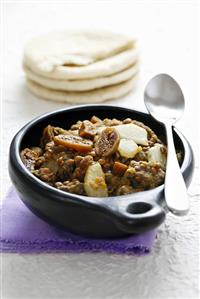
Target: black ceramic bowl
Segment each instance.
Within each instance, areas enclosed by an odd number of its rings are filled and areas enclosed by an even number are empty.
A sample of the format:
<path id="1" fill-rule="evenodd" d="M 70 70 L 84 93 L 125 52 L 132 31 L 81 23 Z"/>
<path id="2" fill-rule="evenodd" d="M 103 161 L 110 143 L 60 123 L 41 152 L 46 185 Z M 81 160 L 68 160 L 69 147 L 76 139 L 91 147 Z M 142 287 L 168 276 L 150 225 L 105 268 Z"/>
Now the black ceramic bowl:
<path id="1" fill-rule="evenodd" d="M 163 185 L 151 190 L 128 195 L 105 198 L 95 198 L 77 195 L 65 192 L 52 187 L 43 182 L 30 173 L 23 164 L 20 157 L 20 152 L 23 148 L 39 144 L 39 139 L 42 134 L 43 128 L 49 124 L 62 127 L 67 128 L 78 120 L 89 119 L 94 115 L 103 118 L 113 118 L 124 119 L 129 117 L 141 121 L 155 131 L 158 136 L 165 136 L 165 131 L 162 125 L 153 119 L 150 115 L 129 109 L 120 107 L 101 105 L 89 105 L 85 106 L 78 106 L 64 109 L 46 114 L 35 119 L 27 124 L 17 133 L 12 142 L 10 147 L 9 166 L 9 171 L 11 179 L 17 190 L 19 196 L 27 207 L 34 213 L 50 223 L 68 230 L 75 233 L 98 237 L 113 237 L 136 233 L 141 233 L 159 226 L 165 220 L 166 208 L 163 192 Z M 176 129 L 173 130 L 176 149 L 183 151 L 183 160 L 181 168 L 186 184 L 190 183 L 194 165 L 193 152 L 188 142 L 182 134 Z M 173 186 L 176 187 L 176 181 Z"/>

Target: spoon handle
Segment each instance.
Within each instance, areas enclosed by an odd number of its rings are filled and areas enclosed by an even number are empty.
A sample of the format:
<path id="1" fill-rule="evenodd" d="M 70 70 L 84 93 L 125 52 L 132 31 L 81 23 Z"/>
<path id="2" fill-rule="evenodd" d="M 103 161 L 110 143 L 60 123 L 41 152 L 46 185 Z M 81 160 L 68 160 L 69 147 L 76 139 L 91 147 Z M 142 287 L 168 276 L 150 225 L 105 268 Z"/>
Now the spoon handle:
<path id="1" fill-rule="evenodd" d="M 167 137 L 167 142 L 168 150 L 166 170 L 165 181 L 165 199 L 169 210 L 174 214 L 182 216 L 187 214 L 189 210 L 189 202 L 187 194 L 187 191 L 183 177 L 181 173 L 179 165 L 176 154 L 175 149 L 172 131 L 172 126 L 168 124 L 165 124 L 166 131 Z"/>

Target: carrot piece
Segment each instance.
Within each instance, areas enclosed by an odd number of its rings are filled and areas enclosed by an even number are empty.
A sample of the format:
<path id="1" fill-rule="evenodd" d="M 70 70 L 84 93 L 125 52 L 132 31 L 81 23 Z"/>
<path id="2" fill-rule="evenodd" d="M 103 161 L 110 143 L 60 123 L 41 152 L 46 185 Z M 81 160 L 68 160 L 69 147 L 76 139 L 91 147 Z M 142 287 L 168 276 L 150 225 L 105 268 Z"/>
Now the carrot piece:
<path id="1" fill-rule="evenodd" d="M 117 162 L 114 162 L 113 168 L 113 172 L 118 175 L 123 175 L 126 170 L 127 170 L 128 166 L 122 163 L 115 161 Z"/>

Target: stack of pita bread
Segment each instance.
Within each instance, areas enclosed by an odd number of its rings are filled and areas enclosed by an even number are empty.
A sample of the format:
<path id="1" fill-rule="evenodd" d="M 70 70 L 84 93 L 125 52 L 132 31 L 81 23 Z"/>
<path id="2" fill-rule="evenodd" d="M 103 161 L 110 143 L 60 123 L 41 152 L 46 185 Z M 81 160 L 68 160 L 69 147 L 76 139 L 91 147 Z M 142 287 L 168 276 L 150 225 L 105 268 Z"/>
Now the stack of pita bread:
<path id="1" fill-rule="evenodd" d="M 136 42 L 134 39 L 123 35 L 101 30 L 66 30 L 66 31 L 51 33 L 34 39 L 28 43 L 25 47 L 23 65 L 27 80 L 27 86 L 31 92 L 40 97 L 50 100 L 73 103 L 96 103 L 120 97 L 128 93 L 134 86 L 136 81 L 138 70 L 138 54 Z"/>

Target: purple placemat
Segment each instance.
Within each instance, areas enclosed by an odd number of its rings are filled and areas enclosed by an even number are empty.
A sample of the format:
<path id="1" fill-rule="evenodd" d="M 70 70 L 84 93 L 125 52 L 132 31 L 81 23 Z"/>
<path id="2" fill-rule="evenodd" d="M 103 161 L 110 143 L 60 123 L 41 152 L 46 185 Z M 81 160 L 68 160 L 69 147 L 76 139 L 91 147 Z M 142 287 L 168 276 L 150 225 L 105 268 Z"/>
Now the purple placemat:
<path id="1" fill-rule="evenodd" d="M 106 252 L 122 254 L 136 254 L 141 255 L 150 252 L 156 236 L 156 229 L 140 235 L 133 235 L 125 238 L 109 239 L 92 239 L 77 235 L 61 230 L 50 225 L 33 214 L 23 203 L 19 198 L 15 190 L 12 188 L 8 193 L 1 208 L 1 226 L 0 251 L 3 252 L 26 253 L 40 253 L 63 252 Z"/>

